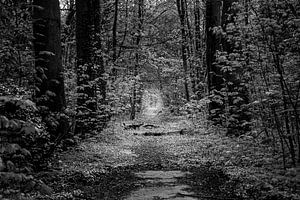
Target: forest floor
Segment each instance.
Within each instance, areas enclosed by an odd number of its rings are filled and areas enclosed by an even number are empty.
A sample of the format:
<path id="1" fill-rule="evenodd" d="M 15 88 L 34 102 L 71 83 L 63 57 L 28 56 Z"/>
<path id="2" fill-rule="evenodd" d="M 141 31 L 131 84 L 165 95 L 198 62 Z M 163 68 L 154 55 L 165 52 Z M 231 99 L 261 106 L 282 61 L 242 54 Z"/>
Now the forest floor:
<path id="1" fill-rule="evenodd" d="M 38 177 L 43 180 L 46 184 L 54 189 L 54 193 L 49 196 L 40 196 L 35 199 L 67 199 L 148 200 L 171 199 L 183 200 L 234 199 L 295 199 L 300 199 L 300 171 L 296 168 L 291 168 L 285 171 L 281 169 L 280 160 L 274 158 L 272 149 L 268 145 L 263 146 L 250 135 L 237 138 L 228 138 L 220 129 L 210 128 L 205 123 L 196 129 L 191 121 L 184 117 L 161 115 L 155 117 L 155 112 L 136 121 L 115 120 L 104 132 L 83 142 L 78 146 L 58 156 L 59 169 L 50 172 L 40 173 Z"/>

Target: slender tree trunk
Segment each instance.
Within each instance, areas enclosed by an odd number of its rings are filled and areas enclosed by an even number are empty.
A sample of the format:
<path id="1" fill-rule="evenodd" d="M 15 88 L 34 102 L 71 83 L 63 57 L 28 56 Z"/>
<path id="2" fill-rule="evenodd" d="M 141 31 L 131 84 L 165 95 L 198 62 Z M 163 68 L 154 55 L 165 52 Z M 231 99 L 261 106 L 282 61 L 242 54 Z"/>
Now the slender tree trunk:
<path id="1" fill-rule="evenodd" d="M 186 26 L 187 36 L 188 36 L 187 39 L 187 43 L 188 59 L 191 59 L 192 55 L 194 51 L 194 47 L 193 42 L 194 40 L 191 27 L 190 19 L 188 11 L 188 5 L 187 0 L 182 0 L 182 5 L 184 9 L 183 8 L 184 12 L 184 16 L 185 14 L 184 18 Z"/>
<path id="2" fill-rule="evenodd" d="M 113 64 L 116 61 L 117 57 L 117 35 L 118 19 L 118 8 L 119 0 L 115 0 L 114 7 L 114 14 L 113 31 L 112 41 L 113 49 L 113 56 L 112 54 Z M 112 74 L 115 78 L 117 75 L 117 71 L 115 67 L 114 66 L 112 70 Z"/>
<path id="3" fill-rule="evenodd" d="M 196 90 L 194 92 L 199 100 L 201 97 L 201 92 L 203 92 L 200 87 L 201 75 L 203 72 L 204 71 L 201 66 L 202 61 L 202 57 L 201 40 L 202 42 L 201 33 L 201 28 L 200 30 L 201 22 L 201 17 L 200 0 L 195 0 L 194 11 L 195 34 L 195 50 L 194 54 L 195 60 L 195 66 L 194 75 L 195 81 L 194 79 L 195 89 Z"/>
<path id="4" fill-rule="evenodd" d="M 189 87 L 188 80 L 188 70 L 187 51 L 187 39 L 185 27 L 185 10 L 184 1 L 182 0 L 176 0 L 178 12 L 180 20 L 181 30 L 181 35 L 182 39 L 181 44 L 181 51 L 183 64 L 184 76 L 184 80 L 185 96 L 187 101 L 190 101 Z"/>
<path id="5" fill-rule="evenodd" d="M 128 5 L 129 1 L 128 3 L 129 0 L 126 0 L 125 7 L 125 17 L 126 21 L 125 23 L 124 32 L 121 44 L 119 46 L 118 58 L 121 54 L 122 50 L 122 48 L 123 46 L 127 36 L 128 30 L 128 21 L 127 19 L 129 18 Z"/>
<path id="6" fill-rule="evenodd" d="M 59 0 L 50 0 L 46 1 L 42 0 L 34 0 L 33 3 L 34 7 L 33 12 L 33 27 L 34 37 L 35 63 L 37 79 L 37 89 L 36 95 L 38 104 L 46 105 L 50 110 L 55 111 L 61 111 L 65 106 L 64 80 L 63 75 L 63 69 L 61 56 L 62 48 L 61 50 L 60 21 L 60 15 Z M 46 96 L 47 101 L 44 101 Z"/>
<path id="7" fill-rule="evenodd" d="M 200 4 L 200 0 L 195 0 L 194 12 L 195 18 L 195 49 L 196 55 L 198 55 L 199 56 L 201 52 L 201 32 L 200 28 L 201 24 L 201 13 Z"/>

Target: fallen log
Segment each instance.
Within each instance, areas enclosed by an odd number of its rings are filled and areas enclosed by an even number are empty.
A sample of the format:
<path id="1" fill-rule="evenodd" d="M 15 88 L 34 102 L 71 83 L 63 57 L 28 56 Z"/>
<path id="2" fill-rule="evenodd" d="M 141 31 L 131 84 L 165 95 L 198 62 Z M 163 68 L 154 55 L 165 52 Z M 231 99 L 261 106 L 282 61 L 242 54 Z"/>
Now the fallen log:
<path id="1" fill-rule="evenodd" d="M 139 129 L 142 125 L 143 127 L 144 123 L 136 124 L 132 124 L 126 125 L 124 122 L 123 124 L 124 130 L 134 130 Z"/>
<path id="2" fill-rule="evenodd" d="M 159 132 L 146 132 L 142 134 L 145 136 L 160 136 L 165 135 L 165 133 Z"/>
<path id="3" fill-rule="evenodd" d="M 182 135 L 187 134 L 187 130 L 183 129 L 179 130 L 164 132 L 145 132 L 141 135 L 148 136 L 156 136 L 171 135 Z"/>

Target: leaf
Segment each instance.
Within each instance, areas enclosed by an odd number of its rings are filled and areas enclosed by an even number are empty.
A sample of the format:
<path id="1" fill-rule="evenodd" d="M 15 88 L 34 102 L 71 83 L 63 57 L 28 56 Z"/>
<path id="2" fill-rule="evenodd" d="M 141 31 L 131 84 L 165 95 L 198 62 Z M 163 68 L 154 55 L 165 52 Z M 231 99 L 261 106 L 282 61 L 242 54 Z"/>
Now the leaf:
<path id="1" fill-rule="evenodd" d="M 10 120 L 9 123 L 9 129 L 13 131 L 16 131 L 20 129 L 21 127 L 19 123 L 16 123 L 18 122 L 14 120 Z"/>
<path id="2" fill-rule="evenodd" d="M 12 172 L 16 170 L 15 164 L 11 161 L 7 161 L 6 166 L 7 170 L 10 172 Z"/>
<path id="3" fill-rule="evenodd" d="M 0 130 L 7 129 L 9 126 L 9 120 L 4 116 L 0 116 Z"/>
<path id="4" fill-rule="evenodd" d="M 17 144 L 8 144 L 8 145 L 4 147 L 4 153 L 9 155 L 13 155 L 14 154 L 19 150 L 22 148 Z"/>
<path id="5" fill-rule="evenodd" d="M 36 111 L 38 110 L 35 103 L 32 101 L 27 99 L 27 100 L 24 101 L 24 105 L 25 104 L 31 108 Z"/>
<path id="6" fill-rule="evenodd" d="M 26 126 L 22 128 L 21 131 L 21 132 L 25 134 L 25 135 L 34 134 L 36 133 L 36 130 L 34 126 Z"/>
<path id="7" fill-rule="evenodd" d="M 39 54 L 40 55 L 55 56 L 56 55 L 52 52 L 48 51 L 40 51 Z"/>
<path id="8" fill-rule="evenodd" d="M 22 155 L 24 155 L 26 157 L 31 157 L 31 154 L 27 149 L 23 148 L 21 150 Z"/>
<path id="9" fill-rule="evenodd" d="M 47 90 L 46 93 L 47 96 L 51 97 L 55 97 L 57 95 L 55 93 L 49 90 Z"/>

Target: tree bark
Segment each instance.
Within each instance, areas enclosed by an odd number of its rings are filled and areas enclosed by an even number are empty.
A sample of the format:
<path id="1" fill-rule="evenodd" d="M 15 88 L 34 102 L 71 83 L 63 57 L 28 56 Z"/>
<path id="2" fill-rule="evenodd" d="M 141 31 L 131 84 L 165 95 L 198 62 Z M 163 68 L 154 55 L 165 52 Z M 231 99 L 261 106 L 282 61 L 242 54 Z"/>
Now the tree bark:
<path id="1" fill-rule="evenodd" d="M 189 88 L 188 79 L 188 71 L 187 52 L 187 39 L 185 27 L 185 18 L 186 14 L 184 2 L 183 0 L 176 0 L 178 12 L 180 20 L 181 30 L 181 38 L 182 36 L 181 45 L 181 51 L 183 64 L 184 76 L 184 80 L 185 96 L 187 101 L 189 102 L 190 100 Z"/>
<path id="2" fill-rule="evenodd" d="M 112 41 L 113 47 L 113 62 L 115 62 L 117 58 L 117 35 L 118 19 L 118 6 L 119 0 L 115 0 L 114 9 L 114 14 L 113 31 Z M 116 75 L 116 73 L 113 73 L 113 75 Z"/>
<path id="3" fill-rule="evenodd" d="M 76 39 L 77 61 L 77 75 L 78 95 L 77 104 L 79 113 L 84 113 L 79 122 L 77 122 L 76 132 L 84 134 L 87 128 L 85 123 L 79 123 L 82 121 L 95 117 L 98 107 L 97 101 L 104 105 L 106 93 L 105 94 L 106 84 L 104 80 L 97 81 L 95 80 L 103 76 L 104 72 L 103 56 L 97 52 L 101 49 L 100 28 L 100 22 L 101 18 L 100 9 L 100 0 L 76 0 Z M 99 93 L 100 99 L 98 99 L 97 92 Z"/>
<path id="4" fill-rule="evenodd" d="M 135 57 L 134 74 L 134 79 L 133 92 L 131 106 L 131 120 L 134 120 L 136 116 L 137 108 L 137 81 L 138 71 L 140 63 L 140 52 L 139 54 L 140 49 L 140 45 L 142 33 L 143 26 L 144 4 L 144 0 L 136 0 L 136 5 L 138 8 L 137 12 L 138 14 L 137 18 L 138 22 L 137 29 L 137 34 L 135 43 L 137 50 L 136 48 Z"/>
<path id="5" fill-rule="evenodd" d="M 117 60 L 117 36 L 118 20 L 118 8 L 119 0 L 115 0 L 114 5 L 114 19 L 113 23 L 112 44 L 112 51 L 113 49 L 112 58 L 113 66 L 112 71 L 112 75 L 115 79 L 117 75 L 117 70 L 114 65 L 116 60 Z"/>
<path id="6" fill-rule="evenodd" d="M 33 12 L 33 25 L 35 60 L 36 73 L 37 81 L 36 85 L 38 89 L 36 93 L 37 103 L 47 106 L 51 111 L 61 111 L 65 106 L 64 80 L 63 75 L 63 69 L 61 55 L 62 50 L 61 47 L 61 38 L 60 33 L 61 29 L 60 24 L 60 15 L 59 0 L 34 0 L 33 3 L 34 7 Z"/>
<path id="7" fill-rule="evenodd" d="M 243 73 L 243 69 L 237 69 L 230 71 L 224 73 L 224 78 L 226 82 L 229 96 L 228 101 L 229 110 L 229 114 L 234 118 L 236 122 L 234 124 L 230 124 L 227 128 L 227 134 L 232 135 L 238 135 L 242 134 L 246 131 L 249 131 L 250 129 L 249 125 L 244 125 L 251 121 L 251 117 L 247 108 L 247 104 L 249 103 L 248 88 L 243 84 L 243 80 L 237 77 L 239 74 Z M 223 0 L 222 23 L 222 27 L 225 32 L 229 23 L 234 23 L 234 19 L 237 14 L 237 10 L 234 9 L 233 4 L 235 2 L 238 0 Z M 236 52 L 240 52 L 241 48 L 235 45 L 234 42 L 230 42 L 227 37 L 222 37 L 222 51 L 226 51 L 228 55 Z M 235 102 L 238 97 L 239 101 Z"/>
<path id="8" fill-rule="evenodd" d="M 222 22 L 221 20 L 222 6 L 222 0 L 212 0 L 210 1 L 206 1 L 206 61 L 208 81 L 207 83 L 208 87 L 208 91 L 210 96 L 217 96 L 221 97 L 221 90 L 224 83 L 221 70 L 221 67 L 215 64 L 216 60 L 216 55 L 217 51 L 221 50 L 221 37 L 214 32 L 214 27 L 220 27 Z M 216 121 L 219 119 L 220 115 L 224 110 L 224 106 L 222 101 L 214 101 L 213 99 L 209 105 L 209 118 Z"/>
<path id="9" fill-rule="evenodd" d="M 193 80 L 195 85 L 194 94 L 195 92 L 197 98 L 200 99 L 202 95 L 200 94 L 204 92 L 204 91 L 200 86 L 201 78 L 205 79 L 204 78 L 203 72 L 205 71 L 202 67 L 203 60 L 202 57 L 202 51 L 201 46 L 202 42 L 201 33 L 201 27 L 200 29 L 201 23 L 201 17 L 200 0 L 195 0 L 194 11 L 194 23 L 195 39 L 195 50 L 194 54 L 195 60 L 195 68 L 193 72 L 194 74 L 194 80 Z"/>

